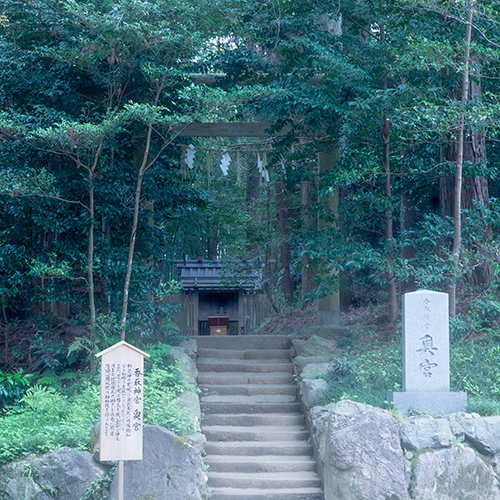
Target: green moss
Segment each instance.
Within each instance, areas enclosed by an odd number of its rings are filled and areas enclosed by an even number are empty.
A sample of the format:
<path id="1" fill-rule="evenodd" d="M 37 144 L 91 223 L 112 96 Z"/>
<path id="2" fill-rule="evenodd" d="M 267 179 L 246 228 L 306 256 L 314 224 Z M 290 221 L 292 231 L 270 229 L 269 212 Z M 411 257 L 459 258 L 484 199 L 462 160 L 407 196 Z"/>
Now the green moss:
<path id="1" fill-rule="evenodd" d="M 175 436 L 174 440 L 174 444 L 177 446 L 181 447 L 183 449 L 187 449 L 190 445 L 188 441 L 178 436 Z"/>

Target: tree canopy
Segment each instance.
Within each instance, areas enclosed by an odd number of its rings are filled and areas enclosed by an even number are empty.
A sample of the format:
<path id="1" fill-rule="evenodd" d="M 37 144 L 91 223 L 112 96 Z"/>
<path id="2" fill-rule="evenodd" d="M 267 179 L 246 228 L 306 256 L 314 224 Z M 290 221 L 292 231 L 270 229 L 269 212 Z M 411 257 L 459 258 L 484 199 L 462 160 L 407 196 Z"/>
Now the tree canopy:
<path id="1" fill-rule="evenodd" d="M 413 0 L 327 2 L 322 0 L 202 0 L 4 0 L 0 13 L 0 280 L 3 368 L 28 364 L 34 351 L 50 352 L 45 365 L 69 366 L 77 350 L 68 351 L 68 345 L 85 345 L 91 351 L 111 331 L 145 338 L 169 334 L 171 306 L 160 298 L 176 289 L 172 262 L 185 256 L 220 259 L 232 270 L 251 265 L 263 270 L 263 289 L 276 310 L 292 305 L 303 307 L 339 290 L 343 309 L 373 304 L 387 306 L 387 322 L 395 324 L 401 294 L 421 287 L 449 291 L 457 330 L 482 315 L 484 328 L 500 317 L 498 274 L 499 201 L 499 138 L 500 18 L 498 2 Z M 258 137 L 187 137 L 182 133 L 191 122 L 270 123 L 269 134 Z"/>

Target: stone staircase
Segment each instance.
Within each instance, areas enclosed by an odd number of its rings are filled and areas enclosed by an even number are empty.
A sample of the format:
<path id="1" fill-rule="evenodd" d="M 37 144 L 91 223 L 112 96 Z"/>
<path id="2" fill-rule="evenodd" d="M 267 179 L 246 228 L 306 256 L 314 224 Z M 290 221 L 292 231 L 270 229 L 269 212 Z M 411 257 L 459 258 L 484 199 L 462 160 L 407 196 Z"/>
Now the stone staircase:
<path id="1" fill-rule="evenodd" d="M 316 472 L 309 435 L 304 426 L 305 419 L 297 399 L 297 389 L 293 376 L 293 367 L 290 359 L 288 338 L 280 336 L 201 336 L 196 338 L 198 345 L 198 383 L 200 388 L 203 417 L 202 430 L 207 439 L 205 463 L 209 466 L 208 485 L 212 491 L 211 500 L 323 500 L 321 481 Z"/>

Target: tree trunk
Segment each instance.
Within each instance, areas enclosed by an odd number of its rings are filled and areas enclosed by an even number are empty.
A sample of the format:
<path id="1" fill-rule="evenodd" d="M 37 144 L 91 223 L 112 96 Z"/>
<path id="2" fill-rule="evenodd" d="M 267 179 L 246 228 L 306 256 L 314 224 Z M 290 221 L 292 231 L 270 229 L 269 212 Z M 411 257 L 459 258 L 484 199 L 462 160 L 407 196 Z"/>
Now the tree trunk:
<path id="1" fill-rule="evenodd" d="M 340 304 L 339 281 L 338 271 L 334 269 L 328 270 L 329 278 L 338 285 L 325 297 L 318 299 L 317 304 L 318 323 L 321 325 L 340 325 Z M 326 226 L 335 227 L 337 223 L 339 202 L 339 190 L 336 186 L 334 190 L 329 190 L 330 194 L 319 200 L 325 205 L 325 212 L 330 220 L 321 219 L 317 222 L 320 229 Z M 321 183 L 323 175 L 327 172 L 335 169 L 338 159 L 338 151 L 339 143 L 337 142 L 325 146 L 318 156 L 319 178 Z M 319 184 L 319 191 L 327 186 Z"/>
<path id="2" fill-rule="evenodd" d="M 449 290 L 449 313 L 451 318 L 456 317 L 456 282 L 460 260 L 461 240 L 461 228 L 462 224 L 461 213 L 462 203 L 461 199 L 462 189 L 462 178 L 464 151 L 464 120 L 465 122 L 464 110 L 469 97 L 469 78 L 470 56 L 471 28 L 472 26 L 474 2 L 468 4 L 468 15 L 464 43 L 465 47 L 464 54 L 464 68 L 462 74 L 461 101 L 462 108 L 459 118 L 459 125 L 456 132 L 457 138 L 457 151 L 455 163 L 455 178 L 453 211 L 454 229 L 452 251 L 453 265 L 454 267 L 452 279 Z"/>
<path id="3" fill-rule="evenodd" d="M 208 252 L 207 258 L 210 259 L 216 259 L 217 257 L 218 240 L 217 235 L 217 229 L 211 225 L 210 225 L 208 229 L 207 248 L 207 254 Z"/>
<path id="4" fill-rule="evenodd" d="M 89 173 L 89 218 L 90 216 L 89 227 L 88 252 L 88 259 L 87 276 L 89 287 L 89 297 L 90 319 L 90 326 L 92 327 L 95 323 L 96 319 L 95 298 L 94 293 L 95 291 L 93 275 L 94 245 L 94 220 L 95 216 L 94 199 L 94 192 L 93 173 Z"/>
<path id="5" fill-rule="evenodd" d="M 9 346 L 8 329 L 7 324 L 8 322 L 6 310 L 6 304 L 5 295 L 4 293 L 1 295 L 2 299 L 2 314 L 3 318 L 4 340 L 4 353 L 5 363 L 6 367 L 8 365 L 9 355 Z"/>
<path id="6" fill-rule="evenodd" d="M 394 265 L 394 260 L 391 254 L 394 250 L 393 239 L 392 189 L 391 184 L 390 147 L 390 142 L 391 126 L 390 121 L 387 117 L 387 109 L 385 109 L 383 115 L 382 141 L 383 143 L 382 162 L 385 176 L 385 184 L 384 189 L 387 200 L 387 209 L 385 219 L 385 237 L 388 244 L 387 269 L 386 274 L 388 293 L 389 320 L 392 324 L 396 320 L 398 311 Z M 385 42 L 386 36 L 386 28 L 385 24 L 380 24 L 380 36 L 381 42 Z M 382 0 L 379 0 L 379 12 L 382 17 L 384 14 L 384 10 Z M 383 78 L 383 89 L 388 90 L 387 73 Z"/>
<path id="7" fill-rule="evenodd" d="M 282 290 L 287 303 L 291 303 L 293 299 L 293 289 L 290 271 L 290 248 L 287 236 L 287 230 L 286 226 L 288 211 L 285 194 L 286 192 L 285 184 L 282 182 L 276 182 L 275 186 L 276 192 L 276 201 L 277 219 L 278 233 L 280 237 L 280 259 L 282 274 Z"/>
<path id="8" fill-rule="evenodd" d="M 301 187 L 301 199 L 302 221 L 302 232 L 304 236 L 315 224 L 315 219 L 311 212 L 310 206 L 311 202 L 311 183 L 308 181 L 303 181 Z M 310 292 L 314 290 L 314 271 L 311 260 L 305 254 L 302 258 L 301 284 L 302 292 L 302 300 L 305 306 L 306 302 L 306 295 Z"/>
<path id="9" fill-rule="evenodd" d="M 416 221 L 415 206 L 413 200 L 408 193 L 412 187 L 407 183 L 406 183 L 401 194 L 401 214 L 400 218 L 401 222 L 401 232 L 404 237 L 412 240 L 411 232 L 415 229 L 415 219 Z M 403 259 L 412 261 L 416 256 L 416 252 L 415 248 L 411 242 L 407 242 L 409 243 L 404 245 L 401 251 L 401 255 Z M 401 294 L 412 292 L 416 290 L 415 276 L 410 274 L 407 281 L 401 283 Z"/>
<path id="10" fill-rule="evenodd" d="M 93 271 L 94 249 L 94 219 L 95 215 L 94 202 L 94 193 L 93 172 L 89 172 L 89 215 L 90 219 L 89 226 L 88 253 L 88 260 L 87 275 L 89 290 L 90 325 L 90 336 L 92 334 L 95 345 L 95 326 L 96 316 L 94 286 Z M 90 369 L 91 373 L 95 373 L 96 369 L 95 358 L 92 352 L 91 354 L 90 359 Z"/>
<path id="11" fill-rule="evenodd" d="M 152 131 L 153 126 L 149 123 L 148 127 L 145 146 L 142 156 L 142 160 L 138 175 L 136 188 L 133 221 L 129 247 L 126 277 L 124 285 L 121 324 L 121 340 L 125 340 L 125 332 L 127 317 L 128 304 L 130 283 L 135 245 L 137 232 L 140 207 L 141 189 L 144 175 L 149 166 L 150 166 L 148 162 L 151 143 Z"/>
<path id="12" fill-rule="evenodd" d="M 247 191 L 246 198 L 253 224 L 247 225 L 247 240 L 250 241 L 254 240 L 253 227 L 259 223 L 259 217 L 256 204 L 260 196 L 260 175 L 256 171 L 256 167 L 255 167 L 248 170 L 247 177 Z M 248 247 L 253 257 L 260 253 L 260 245 L 250 244 Z"/>
<path id="13" fill-rule="evenodd" d="M 388 120 L 385 116 L 384 121 L 382 134 L 383 144 L 383 156 L 382 160 L 385 176 L 385 184 L 384 189 L 387 200 L 388 207 L 386 212 L 385 221 L 385 237 L 388 244 L 389 252 L 394 251 L 393 240 L 393 225 L 392 202 L 391 177 L 390 160 L 390 135 L 391 131 L 389 118 Z M 398 311 L 394 265 L 394 260 L 390 252 L 387 258 L 388 267 L 386 273 L 388 292 L 389 320 L 391 323 L 396 320 Z"/>
<path id="14" fill-rule="evenodd" d="M 462 199 L 462 209 L 477 210 L 475 203 L 476 201 L 489 207 L 489 197 L 488 180 L 483 176 L 475 177 L 463 177 L 461 197 Z M 454 178 L 449 176 L 442 176 L 440 179 L 440 211 L 441 217 L 453 217 L 454 188 Z M 473 269 L 471 279 L 471 284 L 479 286 L 488 286 L 494 277 L 493 268 L 489 263 L 484 263 Z M 470 243 L 466 246 L 468 247 L 472 244 L 476 250 L 488 259 L 492 259 L 496 256 L 487 245 L 479 245 Z M 487 226 L 485 235 L 488 239 L 492 236 L 491 227 Z M 464 158 L 468 147 L 467 143 L 464 144 Z"/>

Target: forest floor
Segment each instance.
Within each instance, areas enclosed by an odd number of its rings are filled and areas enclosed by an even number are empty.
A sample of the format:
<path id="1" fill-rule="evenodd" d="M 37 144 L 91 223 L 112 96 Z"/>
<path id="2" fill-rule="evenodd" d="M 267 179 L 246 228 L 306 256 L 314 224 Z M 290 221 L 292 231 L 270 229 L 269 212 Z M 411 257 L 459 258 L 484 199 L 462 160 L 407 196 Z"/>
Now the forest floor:
<path id="1" fill-rule="evenodd" d="M 368 306 L 367 307 L 357 308 L 341 314 L 341 324 L 334 327 L 322 327 L 318 325 L 316 313 L 313 307 L 302 309 L 291 307 L 282 310 L 268 318 L 259 328 L 255 330 L 253 334 L 282 335 L 294 334 L 298 336 L 305 337 L 315 334 L 326 337 L 340 337 L 343 331 L 346 335 L 354 333 L 370 333 L 370 338 L 376 338 L 379 342 L 386 343 L 400 337 L 401 327 L 400 321 L 393 323 L 388 322 L 384 306 Z"/>

